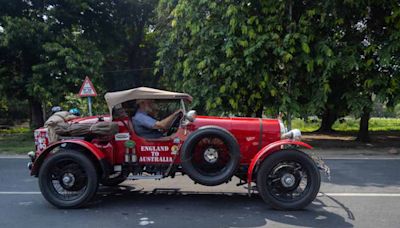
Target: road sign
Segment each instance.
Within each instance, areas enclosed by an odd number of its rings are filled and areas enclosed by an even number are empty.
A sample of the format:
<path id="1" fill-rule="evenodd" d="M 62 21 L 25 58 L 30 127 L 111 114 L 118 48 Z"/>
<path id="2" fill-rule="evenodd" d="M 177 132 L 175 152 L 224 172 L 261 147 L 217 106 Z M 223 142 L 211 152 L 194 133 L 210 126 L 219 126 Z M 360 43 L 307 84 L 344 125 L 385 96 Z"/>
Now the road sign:
<path id="1" fill-rule="evenodd" d="M 96 90 L 95 89 L 92 83 L 89 78 L 87 75 L 83 83 L 79 92 L 79 96 L 82 97 L 92 97 L 97 96 Z"/>
<path id="2" fill-rule="evenodd" d="M 88 99 L 88 107 L 89 115 L 92 116 L 92 97 L 98 96 L 97 95 L 96 91 L 92 83 L 87 75 L 82 85 L 78 95 L 81 97 L 87 97 Z"/>

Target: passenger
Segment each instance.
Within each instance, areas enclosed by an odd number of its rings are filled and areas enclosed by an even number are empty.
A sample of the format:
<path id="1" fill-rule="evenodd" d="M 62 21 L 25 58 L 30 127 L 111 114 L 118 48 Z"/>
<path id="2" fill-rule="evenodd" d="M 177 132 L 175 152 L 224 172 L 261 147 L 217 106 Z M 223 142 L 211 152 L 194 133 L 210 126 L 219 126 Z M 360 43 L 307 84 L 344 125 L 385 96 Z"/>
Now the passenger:
<path id="1" fill-rule="evenodd" d="M 75 116 L 80 116 L 81 114 L 79 109 L 77 108 L 73 108 L 69 110 L 69 113 Z"/>
<path id="2" fill-rule="evenodd" d="M 58 106 L 57 106 L 59 109 L 52 108 L 52 112 L 53 113 L 45 123 L 44 126 L 47 130 L 49 143 L 53 142 L 58 141 L 59 137 L 55 132 L 55 127 L 60 123 L 64 123 L 70 120 L 74 119 L 78 117 L 78 112 L 80 116 L 80 114 L 79 110 L 75 108 L 73 113 L 65 111 L 61 111 L 63 110 Z"/>
<path id="3" fill-rule="evenodd" d="M 158 111 L 158 107 L 154 102 L 154 100 L 137 100 L 136 103 L 139 106 L 135 116 L 131 119 L 134 124 L 134 129 L 137 135 L 146 138 L 159 138 L 164 136 L 160 130 L 168 130 L 175 118 L 182 110 L 178 110 L 164 119 L 159 121 L 154 118 Z"/>
<path id="4" fill-rule="evenodd" d="M 63 110 L 62 109 L 60 106 L 55 106 L 51 108 L 51 115 L 52 115 Z"/>

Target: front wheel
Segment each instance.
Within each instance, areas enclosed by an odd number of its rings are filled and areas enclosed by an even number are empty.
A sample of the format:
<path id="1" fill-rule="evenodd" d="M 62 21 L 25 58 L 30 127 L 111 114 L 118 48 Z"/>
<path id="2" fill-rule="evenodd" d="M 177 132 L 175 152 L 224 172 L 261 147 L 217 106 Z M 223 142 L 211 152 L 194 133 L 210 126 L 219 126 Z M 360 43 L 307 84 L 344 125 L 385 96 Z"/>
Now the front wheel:
<path id="1" fill-rule="evenodd" d="M 80 152 L 72 150 L 65 150 L 57 153 L 46 159 L 40 169 L 39 174 L 39 187 L 45 199 L 58 208 L 77 208 L 82 206 L 88 202 L 96 193 L 98 185 L 98 178 L 95 166 L 89 158 Z"/>
<path id="2" fill-rule="evenodd" d="M 265 202 L 269 203 L 273 208 L 283 210 L 296 210 L 304 208 L 312 202 L 316 197 L 319 191 L 321 179 L 319 171 L 313 160 L 306 154 L 300 151 L 292 149 L 276 151 L 266 158 L 261 164 L 257 174 L 257 188 L 259 193 Z"/>

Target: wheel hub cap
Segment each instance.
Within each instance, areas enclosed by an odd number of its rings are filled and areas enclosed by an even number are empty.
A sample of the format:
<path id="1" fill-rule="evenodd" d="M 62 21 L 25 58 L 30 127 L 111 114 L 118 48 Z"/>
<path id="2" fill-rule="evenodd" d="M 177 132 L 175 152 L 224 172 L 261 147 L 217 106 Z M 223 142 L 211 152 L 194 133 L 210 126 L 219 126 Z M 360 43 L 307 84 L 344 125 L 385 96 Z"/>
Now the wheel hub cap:
<path id="1" fill-rule="evenodd" d="M 295 179 L 294 175 L 290 174 L 291 173 L 288 173 L 284 174 L 281 178 L 281 182 L 284 187 L 288 188 L 292 187 L 295 183 Z"/>
<path id="2" fill-rule="evenodd" d="M 216 150 L 213 148 L 209 148 L 205 150 L 204 154 L 204 158 L 207 162 L 211 163 L 215 163 L 216 162 L 218 158 L 218 154 L 217 150 Z"/>
<path id="3" fill-rule="evenodd" d="M 65 186 L 70 187 L 74 185 L 75 179 L 74 175 L 71 173 L 65 173 L 62 178 L 62 181 Z"/>

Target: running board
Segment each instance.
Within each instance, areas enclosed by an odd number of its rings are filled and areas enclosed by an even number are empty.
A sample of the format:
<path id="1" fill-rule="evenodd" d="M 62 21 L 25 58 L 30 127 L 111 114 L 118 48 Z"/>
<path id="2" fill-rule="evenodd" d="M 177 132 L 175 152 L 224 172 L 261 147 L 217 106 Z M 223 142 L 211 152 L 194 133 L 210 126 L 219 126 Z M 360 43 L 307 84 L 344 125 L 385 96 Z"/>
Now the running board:
<path id="1" fill-rule="evenodd" d="M 130 175 L 126 178 L 129 180 L 134 180 L 149 179 L 154 179 L 159 180 L 163 178 L 165 176 L 161 175 Z"/>

